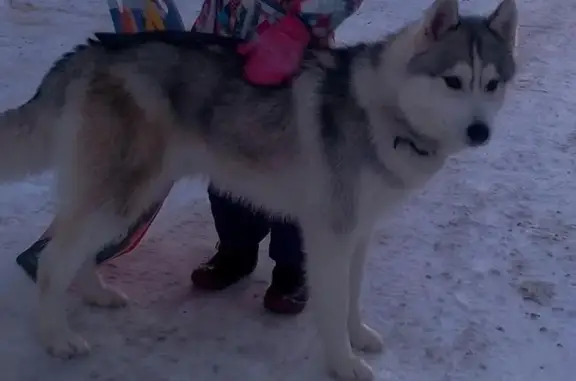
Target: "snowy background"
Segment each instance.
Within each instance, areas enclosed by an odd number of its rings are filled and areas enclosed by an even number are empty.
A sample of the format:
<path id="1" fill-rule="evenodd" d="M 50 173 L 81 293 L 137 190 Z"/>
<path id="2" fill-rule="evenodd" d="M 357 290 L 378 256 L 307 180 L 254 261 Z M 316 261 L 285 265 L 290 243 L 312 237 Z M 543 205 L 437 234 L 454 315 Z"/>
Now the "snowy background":
<path id="1" fill-rule="evenodd" d="M 368 357 L 380 380 L 435 381 L 569 381 L 576 373 L 576 215 L 574 170 L 576 153 L 576 38 L 576 3 L 570 0 L 518 0 L 520 11 L 520 71 L 492 143 L 487 147 L 455 157 L 428 187 L 411 199 L 405 208 L 381 225 L 372 243 L 364 296 L 364 307 L 368 321 L 385 336 L 388 351 L 382 356 Z M 47 175 L 24 183 L 0 186 L 0 377 L 4 381 L 79 381 L 90 380 L 115 381 L 225 381 L 326 381 L 309 312 L 295 318 L 277 318 L 264 313 L 260 301 L 270 276 L 270 263 L 263 249 L 261 264 L 253 278 L 217 296 L 200 294 L 190 289 L 189 272 L 212 253 L 215 237 L 203 184 L 189 180 L 178 183 L 143 243 L 133 253 L 103 267 L 106 277 L 127 292 L 133 303 L 123 311 L 102 311 L 82 306 L 73 295 L 70 299 L 71 324 L 94 345 L 91 357 L 66 362 L 46 357 L 30 331 L 36 296 L 33 284 L 14 263 L 15 257 L 41 234 L 53 216 L 54 206 L 50 192 L 51 177 Z M 112 29 L 105 0 L 33 0 L 29 7 L 24 0 L 15 0 L 16 10 L 0 2 L 0 109 L 14 106 L 29 98 L 52 61 L 95 31 Z M 373 38 L 418 16 L 430 0 L 365 0 L 360 12 L 344 24 L 338 34 L 339 40 L 350 41 Z M 199 0 L 177 1 L 189 27 L 200 5 Z M 496 4 L 493 0 L 464 1 L 465 10 L 489 10 Z"/>

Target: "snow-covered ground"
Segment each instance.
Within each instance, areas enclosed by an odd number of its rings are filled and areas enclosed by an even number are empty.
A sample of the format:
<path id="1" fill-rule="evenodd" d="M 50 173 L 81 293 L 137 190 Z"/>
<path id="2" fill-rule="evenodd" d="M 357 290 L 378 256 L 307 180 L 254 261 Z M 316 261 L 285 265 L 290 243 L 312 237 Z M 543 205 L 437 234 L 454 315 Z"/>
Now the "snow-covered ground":
<path id="1" fill-rule="evenodd" d="M 442 381 L 568 381 L 576 375 L 576 183 L 574 173 L 576 150 L 576 38 L 576 3 L 570 0 L 518 0 L 521 16 L 520 43 L 520 73 L 501 118 L 498 134 L 488 147 L 456 157 L 435 180 L 388 222 L 383 222 L 372 243 L 364 296 L 364 307 L 368 320 L 386 337 L 387 353 L 368 359 L 378 373 L 378 380 Z M 106 276 L 130 295 L 133 304 L 123 311 L 101 311 L 82 306 L 73 296 L 70 301 L 71 323 L 94 345 L 91 357 L 70 361 L 57 361 L 45 355 L 31 334 L 31 315 L 36 302 L 34 286 L 14 262 L 15 256 L 35 240 L 51 219 L 54 210 L 49 191 L 50 176 L 0 187 L 0 380 L 5 381 L 115 381 L 172 381 L 197 380 L 298 381 L 325 380 L 318 346 L 309 313 L 296 318 L 274 318 L 262 312 L 261 298 L 270 274 L 270 263 L 263 251 L 263 262 L 252 279 L 215 297 L 191 292 L 188 272 L 212 252 L 215 237 L 203 184 L 191 181 L 179 183 L 141 246 L 132 254 L 103 267 Z M 112 30 L 105 0 L 31 0 L 32 6 L 25 6 L 25 0 L 14 0 L 20 10 L 0 4 L 0 109 L 16 105 L 30 96 L 53 59 L 96 30 Z M 429 0 L 365 0 L 360 13 L 343 24 L 338 37 L 347 41 L 370 38 L 401 25 L 407 19 L 417 17 Z M 190 26 L 200 2 L 179 0 L 180 8 Z M 476 0 L 463 2 L 466 9 L 490 10 L 496 1 Z"/>

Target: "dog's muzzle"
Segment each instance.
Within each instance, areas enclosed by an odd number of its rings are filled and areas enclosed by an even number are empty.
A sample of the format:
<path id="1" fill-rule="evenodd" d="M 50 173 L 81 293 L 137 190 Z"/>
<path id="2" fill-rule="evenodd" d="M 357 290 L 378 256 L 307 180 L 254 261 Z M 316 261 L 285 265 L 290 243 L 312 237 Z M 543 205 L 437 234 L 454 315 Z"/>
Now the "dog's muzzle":
<path id="1" fill-rule="evenodd" d="M 474 147 L 479 146 L 485 144 L 489 140 L 491 132 L 489 127 L 485 124 L 480 122 L 475 122 L 467 127 L 466 131 L 467 141 L 467 145 Z"/>

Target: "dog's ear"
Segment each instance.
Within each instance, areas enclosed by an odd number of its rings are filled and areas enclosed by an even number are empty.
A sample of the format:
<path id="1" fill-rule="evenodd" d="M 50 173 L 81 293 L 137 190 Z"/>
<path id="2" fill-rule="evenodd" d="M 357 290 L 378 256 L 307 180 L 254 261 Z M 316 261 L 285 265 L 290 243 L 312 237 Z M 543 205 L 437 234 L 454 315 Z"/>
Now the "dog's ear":
<path id="1" fill-rule="evenodd" d="M 507 42 L 510 48 L 513 49 L 516 45 L 518 22 L 518 13 L 515 0 L 502 0 L 502 1 L 492 14 L 488 18 L 488 24 L 489 28 Z"/>
<path id="2" fill-rule="evenodd" d="M 421 32 L 424 42 L 430 43 L 439 40 L 447 31 L 459 24 L 459 7 L 458 0 L 436 0 L 425 12 Z"/>

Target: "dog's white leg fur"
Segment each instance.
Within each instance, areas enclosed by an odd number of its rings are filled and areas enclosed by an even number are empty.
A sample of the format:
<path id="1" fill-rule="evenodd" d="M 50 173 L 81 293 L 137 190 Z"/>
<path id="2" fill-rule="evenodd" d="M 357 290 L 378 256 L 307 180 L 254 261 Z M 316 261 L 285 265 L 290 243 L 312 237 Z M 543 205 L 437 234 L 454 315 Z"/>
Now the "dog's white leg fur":
<path id="1" fill-rule="evenodd" d="M 71 331 L 68 325 L 66 314 L 65 295 L 68 287 L 85 260 L 85 256 L 73 255 L 82 247 L 73 244 L 73 240 L 64 236 L 70 236 L 83 231 L 74 229 L 61 235 L 55 235 L 40 258 L 38 282 L 40 291 L 38 308 L 36 320 L 38 334 L 40 342 L 51 355 L 63 358 L 67 358 L 85 354 L 89 352 L 89 346 L 85 340 Z"/>
<path id="2" fill-rule="evenodd" d="M 348 326 L 351 344 L 355 349 L 367 352 L 377 353 L 382 351 L 384 347 L 382 338 L 378 333 L 363 322 L 361 314 L 361 293 L 364 269 L 367 252 L 369 237 L 361 237 L 357 244 L 354 252 L 350 269 L 350 300 Z"/>
<path id="3" fill-rule="evenodd" d="M 73 218 L 62 217 L 53 238 L 40 258 L 38 280 L 40 297 L 37 314 L 37 328 L 40 341 L 49 353 L 57 357 L 68 358 L 85 354 L 89 352 L 89 346 L 85 340 L 70 330 L 67 320 L 65 305 L 65 295 L 69 286 L 90 255 L 100 248 L 102 243 L 114 238 L 127 226 L 117 223 L 112 215 L 101 212 L 93 215 L 80 214 Z"/>
<path id="4" fill-rule="evenodd" d="M 373 379 L 373 372 L 367 363 L 353 353 L 348 329 L 350 289 L 350 269 L 353 251 L 353 237 L 331 233 L 328 227 L 318 229 L 318 225 L 309 230 L 303 225 L 303 232 L 308 258 L 308 279 L 311 295 L 311 307 L 316 319 L 319 333 L 325 353 L 328 369 L 331 375 L 340 380 L 353 381 L 368 381 Z"/>
<path id="5" fill-rule="evenodd" d="M 125 307 L 128 302 L 127 296 L 123 293 L 105 284 L 97 270 L 97 268 L 93 258 L 89 258 L 82 267 L 77 278 L 78 289 L 84 302 L 90 305 L 109 308 L 118 308 Z"/>

